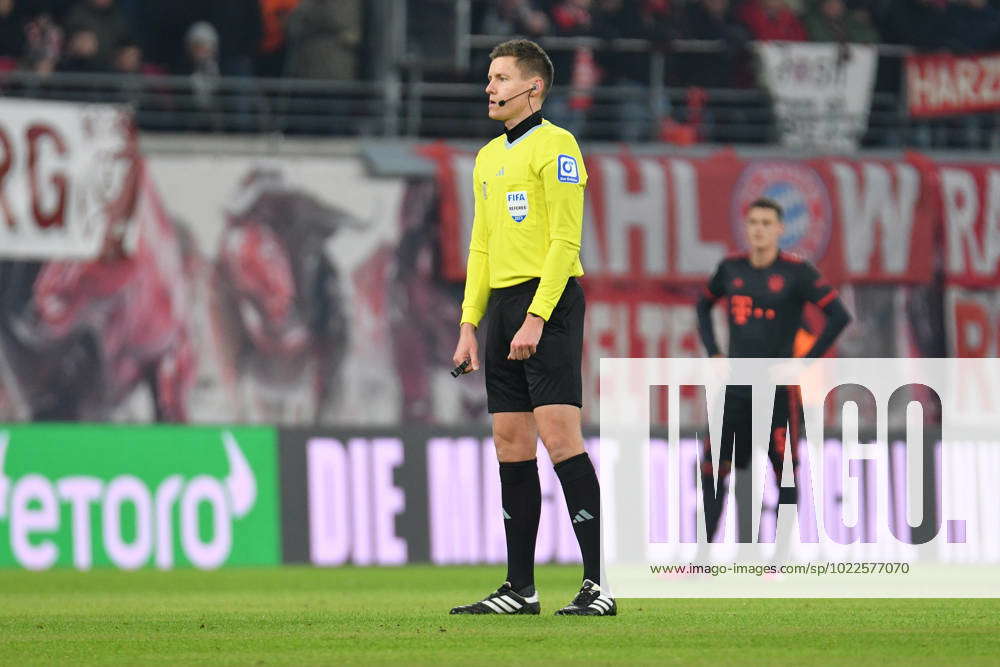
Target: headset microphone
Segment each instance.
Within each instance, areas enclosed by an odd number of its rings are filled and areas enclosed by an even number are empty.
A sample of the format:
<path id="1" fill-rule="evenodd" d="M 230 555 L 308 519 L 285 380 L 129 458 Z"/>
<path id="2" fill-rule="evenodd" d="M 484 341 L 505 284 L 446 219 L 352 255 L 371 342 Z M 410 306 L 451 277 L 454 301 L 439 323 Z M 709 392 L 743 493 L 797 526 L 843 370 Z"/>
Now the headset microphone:
<path id="1" fill-rule="evenodd" d="M 529 93 L 533 91 L 537 90 L 537 84 L 533 84 L 532 87 L 525 90 L 507 99 L 498 101 L 498 106 L 503 107 L 507 103 L 512 100 L 516 98 Z"/>

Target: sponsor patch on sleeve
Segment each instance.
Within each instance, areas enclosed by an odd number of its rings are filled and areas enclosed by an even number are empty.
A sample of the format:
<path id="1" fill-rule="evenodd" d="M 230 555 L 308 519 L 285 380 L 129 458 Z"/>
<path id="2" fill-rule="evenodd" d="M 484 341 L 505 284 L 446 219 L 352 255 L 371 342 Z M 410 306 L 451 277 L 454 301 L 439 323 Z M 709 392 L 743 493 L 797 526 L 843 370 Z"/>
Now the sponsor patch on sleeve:
<path id="1" fill-rule="evenodd" d="M 560 154 L 557 161 L 558 173 L 558 181 L 566 183 L 573 183 L 578 184 L 580 181 L 578 164 L 576 158 L 572 156 L 564 154 Z"/>

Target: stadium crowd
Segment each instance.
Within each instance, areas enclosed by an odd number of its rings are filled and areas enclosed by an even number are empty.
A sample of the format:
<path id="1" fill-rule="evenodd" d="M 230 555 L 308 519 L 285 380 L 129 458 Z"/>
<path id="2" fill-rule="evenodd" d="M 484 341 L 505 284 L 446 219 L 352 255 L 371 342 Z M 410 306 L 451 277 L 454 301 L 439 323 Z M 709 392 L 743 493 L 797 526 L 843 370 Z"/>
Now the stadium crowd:
<path id="1" fill-rule="evenodd" d="M 179 2 L 175 0 L 0 0 L 0 70 L 21 69 L 44 74 L 54 71 L 194 74 L 199 72 L 235 76 L 260 76 L 347 80 L 365 77 L 366 29 L 374 29 L 361 0 L 206 0 L 202 2 Z M 819 41 L 902 44 L 924 51 L 976 52 L 1000 48 L 1000 0 L 473 0 L 472 32 L 491 35 L 627 37 L 643 38 L 665 45 L 678 38 L 722 41 L 733 63 L 740 59 L 746 43 L 753 40 Z M 646 65 L 641 54 L 598 53 L 606 78 L 633 77 Z M 700 85 L 740 85 L 740 68 L 695 68 L 710 79 Z M 410 15 L 417 14 L 433 0 L 409 0 Z M 574 57 L 562 51 L 561 59 Z"/>
<path id="2" fill-rule="evenodd" d="M 300 78 L 356 79 L 359 46 L 362 41 L 362 0 L 206 0 L 198 3 L 173 0 L 0 0 L 0 70 L 21 69 L 44 74 L 54 71 L 159 74 L 213 74 L 225 76 L 286 76 Z"/>
<path id="3" fill-rule="evenodd" d="M 991 0 L 569 0 L 493 0 L 479 2 L 481 32 L 517 32 L 537 36 L 548 34 L 638 37 L 661 41 L 677 38 L 735 40 L 769 40 L 899 44 L 930 51 L 945 49 L 960 52 L 971 52 L 1000 47 L 1000 3 Z"/>
<path id="4" fill-rule="evenodd" d="M 68 97 L 69 82 L 50 73 L 115 73 L 135 75 L 115 81 L 79 79 L 92 100 L 126 102 L 149 114 L 140 116 L 140 125 L 152 129 L 329 132 L 352 135 L 377 122 L 356 118 L 372 112 L 345 97 L 345 87 L 326 93 L 294 83 L 286 99 L 277 100 L 274 85 L 257 91 L 255 77 L 377 83 L 388 66 L 420 62 L 424 81 L 481 83 L 489 48 L 474 48 L 466 71 L 456 71 L 447 36 L 454 36 L 455 4 L 450 0 L 392 0 L 399 5 L 343 0 L 0 0 L 0 72 L 34 72 L 16 82 L 0 82 L 6 95 Z M 714 89 L 754 89 L 758 87 L 749 45 L 761 40 L 896 44 L 918 51 L 964 53 L 1000 50 L 1000 0 L 471 0 L 470 31 L 500 40 L 513 36 L 598 38 L 598 47 L 555 46 L 549 49 L 561 84 L 572 84 L 548 100 L 550 118 L 584 137 L 636 141 L 657 137 L 671 142 L 674 129 L 697 126 L 698 141 L 766 143 L 773 140 L 766 102 L 726 101 L 705 92 Z M 990 113 L 922 123 L 866 139 L 866 145 L 1000 146 L 1000 121 Z M 386 58 L 385 17 L 377 8 L 407 9 L 408 40 L 398 63 Z M 879 59 L 875 90 L 902 99 L 899 51 Z M 594 124 L 589 91 L 612 85 L 616 118 L 606 122 L 604 133 Z M 663 53 L 663 84 L 674 92 L 653 94 L 650 85 L 657 73 L 650 52 Z M 608 40 L 640 37 L 654 46 L 644 51 L 614 48 Z M 677 40 L 711 40 L 717 45 L 708 51 L 683 47 Z M 189 79 L 167 85 L 154 77 L 169 74 Z"/>

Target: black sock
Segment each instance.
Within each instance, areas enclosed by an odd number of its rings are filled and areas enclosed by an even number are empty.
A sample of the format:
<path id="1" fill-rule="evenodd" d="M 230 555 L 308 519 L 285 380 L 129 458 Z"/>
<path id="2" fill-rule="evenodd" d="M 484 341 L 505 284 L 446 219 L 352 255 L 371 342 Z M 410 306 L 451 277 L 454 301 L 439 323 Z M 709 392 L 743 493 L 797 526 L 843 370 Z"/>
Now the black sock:
<path id="1" fill-rule="evenodd" d="M 706 528 L 707 542 L 714 542 L 713 538 L 718 528 L 727 493 L 726 482 L 725 478 L 719 480 L 720 491 L 716 499 L 716 481 L 713 475 L 702 473 L 703 504 Z"/>
<path id="2" fill-rule="evenodd" d="M 580 546 L 584 569 L 583 578 L 600 584 L 600 493 L 598 479 L 591 461 L 585 452 L 555 464 L 554 468 L 560 480 L 573 526 Z"/>
<path id="3" fill-rule="evenodd" d="M 513 462 L 500 462 L 501 496 L 502 500 L 508 564 L 507 580 L 516 592 L 535 585 L 533 580 L 535 548 L 541 508 L 541 493 L 536 458 L 527 461 Z"/>

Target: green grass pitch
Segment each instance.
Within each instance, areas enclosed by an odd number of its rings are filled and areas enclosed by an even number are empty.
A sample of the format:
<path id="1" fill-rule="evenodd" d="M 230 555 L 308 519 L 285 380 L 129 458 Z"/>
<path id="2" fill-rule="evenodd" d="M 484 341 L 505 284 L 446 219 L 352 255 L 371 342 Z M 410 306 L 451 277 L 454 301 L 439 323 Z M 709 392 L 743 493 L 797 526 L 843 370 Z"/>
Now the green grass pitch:
<path id="1" fill-rule="evenodd" d="M 457 617 L 447 615 L 449 607 L 481 597 L 500 581 L 504 571 L 496 567 L 440 568 L 418 566 L 382 569 L 351 568 L 331 569 L 294 568 L 161 572 L 0 572 L 0 665 L 47 664 L 381 664 L 404 665 L 636 664 L 903 665 L 959 664 L 1000 665 L 1000 599 L 812 600 L 621 600 L 619 618 L 554 617 L 552 612 L 570 600 L 580 579 L 578 567 L 541 567 L 536 575 L 544 613 L 538 617 Z"/>

